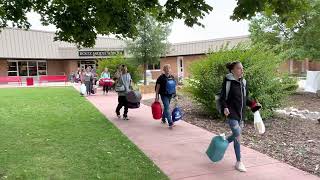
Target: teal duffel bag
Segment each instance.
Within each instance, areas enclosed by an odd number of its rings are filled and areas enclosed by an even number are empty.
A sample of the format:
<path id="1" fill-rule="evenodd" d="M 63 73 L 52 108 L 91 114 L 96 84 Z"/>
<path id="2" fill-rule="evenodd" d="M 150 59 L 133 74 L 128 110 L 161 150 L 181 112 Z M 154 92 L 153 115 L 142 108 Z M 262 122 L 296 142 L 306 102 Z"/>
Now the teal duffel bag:
<path id="1" fill-rule="evenodd" d="M 220 161 L 223 157 L 227 148 L 229 143 L 228 142 L 226 139 L 224 134 L 221 135 L 213 137 L 209 146 L 206 152 L 211 161 L 216 162 Z"/>

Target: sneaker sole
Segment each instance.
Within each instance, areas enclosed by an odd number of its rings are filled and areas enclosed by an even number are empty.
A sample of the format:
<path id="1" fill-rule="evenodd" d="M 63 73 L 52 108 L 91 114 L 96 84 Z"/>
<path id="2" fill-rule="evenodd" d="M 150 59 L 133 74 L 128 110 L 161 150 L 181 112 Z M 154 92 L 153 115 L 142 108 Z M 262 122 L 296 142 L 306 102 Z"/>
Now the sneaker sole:
<path id="1" fill-rule="evenodd" d="M 236 170 L 240 172 L 247 172 L 247 170 L 241 170 L 235 167 Z"/>

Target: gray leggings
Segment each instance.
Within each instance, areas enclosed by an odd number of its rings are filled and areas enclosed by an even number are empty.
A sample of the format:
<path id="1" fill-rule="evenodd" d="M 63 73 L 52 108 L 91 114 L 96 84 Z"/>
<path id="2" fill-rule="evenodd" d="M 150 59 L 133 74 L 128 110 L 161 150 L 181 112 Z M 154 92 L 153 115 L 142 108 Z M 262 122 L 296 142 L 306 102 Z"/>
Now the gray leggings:
<path id="1" fill-rule="evenodd" d="M 239 138 L 240 134 L 241 136 L 241 128 L 239 124 L 239 122 L 238 120 L 230 119 L 229 118 L 228 123 L 232 132 L 232 135 L 227 138 L 227 139 L 229 143 L 233 142 L 234 144 L 234 149 L 237 161 L 241 161 L 240 145 Z"/>
<path id="2" fill-rule="evenodd" d="M 84 83 L 86 87 L 87 95 L 90 95 L 91 94 L 92 86 L 93 86 L 92 81 L 85 81 Z"/>

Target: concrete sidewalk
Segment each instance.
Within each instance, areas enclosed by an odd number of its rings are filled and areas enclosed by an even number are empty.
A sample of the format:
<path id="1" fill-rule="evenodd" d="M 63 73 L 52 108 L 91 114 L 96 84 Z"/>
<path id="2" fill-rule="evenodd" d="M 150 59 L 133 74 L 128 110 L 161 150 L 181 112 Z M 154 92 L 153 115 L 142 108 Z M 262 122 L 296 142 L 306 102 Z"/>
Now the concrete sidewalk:
<path id="1" fill-rule="evenodd" d="M 254 150 L 242 146 L 242 159 L 247 168 L 248 172 L 242 173 L 234 170 L 235 158 L 232 143 L 229 147 L 223 160 L 217 164 L 213 164 L 206 155 L 205 152 L 214 134 L 203 129 L 182 121 L 177 123 L 173 130 L 169 130 L 166 126 L 161 124 L 160 121 L 153 120 L 150 107 L 143 105 L 138 109 L 129 109 L 129 121 L 125 121 L 116 117 L 115 110 L 117 103 L 117 96 L 114 92 L 104 96 L 100 90 L 97 94 L 86 98 L 96 107 L 135 144 L 171 179 L 200 180 L 214 179 L 219 180 L 233 180 L 237 179 L 256 180 L 320 180 L 320 178 L 317 177 L 262 154 Z M 153 97 L 153 95 L 148 95 L 146 96 Z"/>

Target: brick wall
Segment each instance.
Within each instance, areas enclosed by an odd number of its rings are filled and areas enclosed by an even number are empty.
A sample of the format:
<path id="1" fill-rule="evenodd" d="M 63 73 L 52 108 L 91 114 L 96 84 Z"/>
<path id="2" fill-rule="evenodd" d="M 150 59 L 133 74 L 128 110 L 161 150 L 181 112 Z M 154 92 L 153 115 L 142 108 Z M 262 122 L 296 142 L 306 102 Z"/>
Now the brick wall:
<path id="1" fill-rule="evenodd" d="M 289 73 L 289 61 L 285 61 L 287 62 L 282 63 L 279 68 L 279 71 L 282 72 Z"/>
<path id="2" fill-rule="evenodd" d="M 177 76 L 177 57 L 163 57 L 165 58 L 161 58 L 160 63 L 160 67 L 162 71 L 164 65 L 166 64 L 170 64 L 171 66 L 172 74 L 175 76 Z"/>
<path id="3" fill-rule="evenodd" d="M 71 72 L 75 72 L 77 70 L 78 66 L 78 61 L 76 60 L 65 60 L 64 63 L 65 67 L 64 72 L 67 74 L 65 75 L 69 75 Z"/>
<path id="4" fill-rule="evenodd" d="M 47 69 L 48 75 L 62 75 L 66 73 L 65 70 L 65 66 L 64 61 L 58 60 L 48 60 L 47 63 Z"/>
<path id="5" fill-rule="evenodd" d="M 314 71 L 320 71 L 320 61 L 313 61 L 309 62 L 309 70 Z"/>
<path id="6" fill-rule="evenodd" d="M 162 73 L 163 72 L 162 69 L 160 70 L 151 70 L 152 78 L 152 79 L 156 80 Z"/>
<path id="7" fill-rule="evenodd" d="M 307 60 L 301 61 L 296 61 L 294 60 L 290 62 L 290 60 L 289 60 L 280 65 L 280 69 L 279 67 L 280 72 L 290 72 L 290 64 L 292 64 L 291 67 L 291 73 L 295 74 L 299 74 L 304 73 L 308 70 L 313 71 L 320 71 L 320 61 L 311 61 Z"/>
<path id="8" fill-rule="evenodd" d="M 72 71 L 76 71 L 78 67 L 78 61 L 76 60 L 49 60 L 47 61 L 48 75 L 64 75 L 62 74 L 69 75 Z"/>
<path id="9" fill-rule="evenodd" d="M 183 57 L 184 61 L 184 77 L 189 77 L 190 75 L 190 70 L 189 68 L 192 63 L 196 61 L 201 61 L 201 59 L 202 59 L 206 56 L 204 55 L 194 55 L 190 56 L 185 56 Z"/>
<path id="10" fill-rule="evenodd" d="M 170 64 L 171 66 L 172 72 L 174 76 L 178 76 L 178 72 L 177 61 L 178 57 L 183 57 L 184 78 L 185 77 L 189 77 L 190 75 L 189 68 L 191 63 L 195 62 L 193 61 L 198 61 L 205 57 L 205 55 L 191 55 L 189 56 L 179 56 L 167 57 L 161 58 L 160 62 L 161 70 L 162 70 L 164 65 L 166 64 Z M 153 76 L 156 76 L 160 73 L 153 73 Z"/>
<path id="11" fill-rule="evenodd" d="M 8 74 L 7 70 L 8 70 L 7 60 L 1 59 L 0 60 L 0 76 L 7 76 Z"/>

